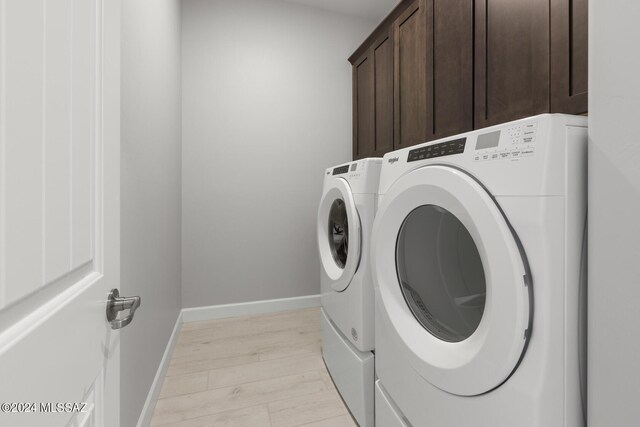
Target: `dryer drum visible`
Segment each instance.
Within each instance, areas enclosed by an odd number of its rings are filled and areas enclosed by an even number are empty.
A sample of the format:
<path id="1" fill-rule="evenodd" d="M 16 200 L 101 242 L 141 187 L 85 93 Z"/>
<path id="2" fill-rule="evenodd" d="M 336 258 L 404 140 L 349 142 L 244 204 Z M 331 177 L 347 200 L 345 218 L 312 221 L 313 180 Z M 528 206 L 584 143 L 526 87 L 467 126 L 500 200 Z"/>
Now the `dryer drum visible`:
<path id="1" fill-rule="evenodd" d="M 485 274 L 477 248 L 467 229 L 451 212 L 435 205 L 423 205 L 413 210 L 402 224 L 397 241 L 396 264 L 398 277 L 404 297 L 416 319 L 432 334 L 445 341 L 458 342 L 468 338 L 477 328 L 484 312 L 486 293 Z"/>
<path id="2" fill-rule="evenodd" d="M 373 265 L 378 274 L 381 300 L 397 332 L 411 351 L 413 368 L 432 384 L 449 393 L 466 396 L 478 395 L 492 390 L 507 379 L 522 357 L 530 325 L 530 289 L 525 281 L 526 265 L 509 225 L 495 202 L 478 182 L 459 169 L 441 165 L 428 165 L 399 178 L 386 194 L 378 212 Z M 380 268 L 387 260 L 393 260 L 396 268 Z"/>
<path id="3" fill-rule="evenodd" d="M 329 232 L 329 243 L 333 257 L 339 268 L 344 268 L 348 255 L 349 227 L 347 215 L 344 200 L 340 199 L 336 199 L 331 206 L 329 213 L 329 224 L 328 228 Z"/>

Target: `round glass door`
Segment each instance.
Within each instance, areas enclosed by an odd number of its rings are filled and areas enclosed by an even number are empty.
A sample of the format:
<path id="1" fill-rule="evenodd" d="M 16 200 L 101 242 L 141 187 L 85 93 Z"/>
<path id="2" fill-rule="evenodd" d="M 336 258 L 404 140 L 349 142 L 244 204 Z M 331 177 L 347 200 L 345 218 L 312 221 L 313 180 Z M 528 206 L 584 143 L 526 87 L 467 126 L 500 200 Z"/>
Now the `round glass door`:
<path id="1" fill-rule="evenodd" d="M 486 288 L 485 276 L 479 252 L 469 232 L 456 216 L 444 208 L 433 205 L 423 205 L 411 211 L 404 221 L 399 231 L 396 249 L 396 265 L 399 282 L 404 297 L 412 313 L 422 326 L 434 336 L 446 342 L 460 342 L 472 335 L 479 325 L 485 308 Z"/>
<path id="2" fill-rule="evenodd" d="M 349 226 L 346 208 L 344 200 L 340 199 L 336 199 L 332 204 L 329 213 L 329 219 L 328 232 L 329 244 L 333 258 L 339 268 L 344 269 L 348 256 Z"/>
<path id="3" fill-rule="evenodd" d="M 396 351 L 401 351 L 416 372 L 436 387 L 449 393 L 462 396 L 474 396 L 493 390 L 509 378 L 523 356 L 531 332 L 532 318 L 532 288 L 525 255 L 518 243 L 517 236 L 493 197 L 472 177 L 463 171 L 443 165 L 429 165 L 401 175 L 386 191 L 377 211 L 371 235 L 371 265 L 377 308 L 381 325 L 398 339 Z"/>
<path id="4" fill-rule="evenodd" d="M 322 197 L 318 211 L 317 222 L 317 238 L 319 253 L 323 270 L 327 277 L 331 287 L 335 291 L 340 292 L 346 289 L 351 282 L 358 268 L 361 254 L 361 227 L 354 197 L 346 180 L 337 177 Z"/>

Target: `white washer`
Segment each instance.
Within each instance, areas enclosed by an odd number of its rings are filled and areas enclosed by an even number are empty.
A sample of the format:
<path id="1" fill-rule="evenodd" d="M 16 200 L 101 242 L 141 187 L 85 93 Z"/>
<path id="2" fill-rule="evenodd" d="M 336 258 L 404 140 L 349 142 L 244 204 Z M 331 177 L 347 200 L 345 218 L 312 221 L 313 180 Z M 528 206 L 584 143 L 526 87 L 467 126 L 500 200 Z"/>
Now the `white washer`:
<path id="1" fill-rule="evenodd" d="M 372 232 L 371 263 L 376 295 L 376 371 L 385 394 L 376 395 L 376 412 L 396 413 L 412 427 L 429 426 L 584 426 L 584 326 L 584 273 L 586 206 L 587 117 L 545 114 L 385 154 L 379 188 L 379 205 Z"/>
<path id="2" fill-rule="evenodd" d="M 370 234 L 375 212 L 377 192 L 382 159 L 370 158 L 352 162 L 327 169 L 325 173 L 323 193 L 318 212 L 317 230 L 321 269 L 323 352 L 325 363 L 340 394 L 361 427 L 374 426 L 374 360 L 372 351 L 374 347 L 374 293 L 368 259 Z"/>

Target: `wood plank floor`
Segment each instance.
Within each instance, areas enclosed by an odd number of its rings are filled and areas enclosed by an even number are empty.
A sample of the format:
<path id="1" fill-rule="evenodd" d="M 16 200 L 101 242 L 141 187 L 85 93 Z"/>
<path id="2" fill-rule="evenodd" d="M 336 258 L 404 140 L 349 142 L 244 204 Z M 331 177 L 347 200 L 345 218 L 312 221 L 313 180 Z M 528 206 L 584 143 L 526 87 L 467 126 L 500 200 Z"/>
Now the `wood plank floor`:
<path id="1" fill-rule="evenodd" d="M 150 426 L 193 427 L 262 427 L 357 427 L 338 394 L 324 365 L 321 354 L 320 308 L 312 308 L 271 314 L 186 323 L 182 326 L 153 416 Z"/>

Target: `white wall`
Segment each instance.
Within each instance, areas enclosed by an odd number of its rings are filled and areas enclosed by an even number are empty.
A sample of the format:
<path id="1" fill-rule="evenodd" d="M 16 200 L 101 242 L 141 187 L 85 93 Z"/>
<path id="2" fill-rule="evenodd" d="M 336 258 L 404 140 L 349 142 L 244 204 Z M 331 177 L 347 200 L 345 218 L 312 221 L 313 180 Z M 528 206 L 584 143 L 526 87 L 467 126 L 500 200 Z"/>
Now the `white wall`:
<path id="1" fill-rule="evenodd" d="M 316 212 L 320 197 L 324 168 L 351 159 L 351 70 L 347 58 L 372 30 L 376 23 L 277 0 L 184 0 L 182 13 L 183 43 L 183 274 L 183 307 L 191 307 L 306 295 L 319 293 L 319 267 L 316 245 Z"/>
<path id="2" fill-rule="evenodd" d="M 122 4 L 122 11 L 121 148 L 121 198 L 121 295 L 141 295 L 142 303 L 133 322 L 121 332 L 121 426 L 130 427 L 136 424 L 181 307 L 180 279 L 181 197 L 181 163 L 180 0 L 124 0 Z"/>
<path id="3" fill-rule="evenodd" d="M 590 34 L 589 131 L 590 135 L 589 220 L 589 367 L 588 417 L 590 426 L 637 426 L 640 422 L 640 363 L 640 134 L 637 129 L 640 116 L 640 57 L 637 46 L 640 35 L 640 3 L 636 0 L 590 0 Z"/>

